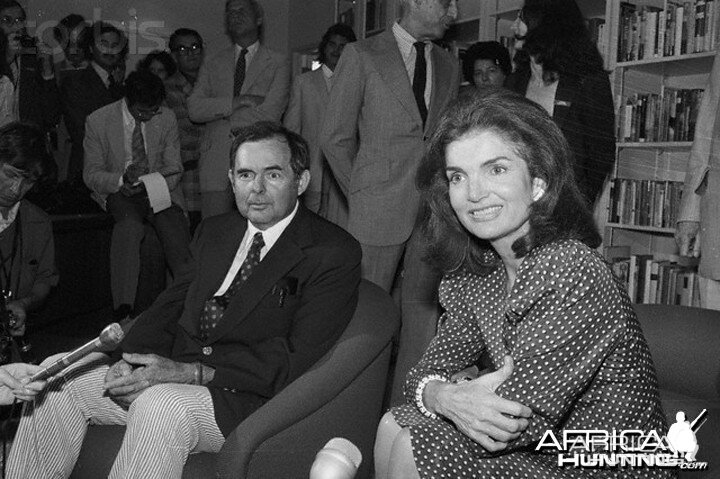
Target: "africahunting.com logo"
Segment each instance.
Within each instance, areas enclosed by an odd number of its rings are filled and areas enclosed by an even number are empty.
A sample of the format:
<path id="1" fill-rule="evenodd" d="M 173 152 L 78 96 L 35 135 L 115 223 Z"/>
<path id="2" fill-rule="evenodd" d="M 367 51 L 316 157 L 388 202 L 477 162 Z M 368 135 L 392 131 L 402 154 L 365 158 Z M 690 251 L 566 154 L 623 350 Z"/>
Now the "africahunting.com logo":
<path id="1" fill-rule="evenodd" d="M 653 467 L 658 468 L 670 468 L 687 470 L 705 470 L 708 466 L 707 462 L 696 461 L 695 457 L 699 449 L 695 434 L 707 419 L 707 410 L 703 410 L 690 424 L 686 419 L 683 411 L 676 413 L 676 422 L 671 425 L 667 435 L 663 436 L 654 431 L 628 430 L 563 430 L 560 435 L 550 430 L 546 431 L 535 450 L 548 453 L 555 451 L 558 455 L 557 466 L 592 469 Z"/>

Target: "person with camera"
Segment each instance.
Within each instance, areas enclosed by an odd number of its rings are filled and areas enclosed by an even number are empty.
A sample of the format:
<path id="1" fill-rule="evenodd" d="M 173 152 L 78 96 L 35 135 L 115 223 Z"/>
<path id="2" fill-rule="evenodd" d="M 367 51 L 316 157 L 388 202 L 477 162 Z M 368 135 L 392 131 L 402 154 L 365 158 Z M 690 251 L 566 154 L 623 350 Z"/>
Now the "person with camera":
<path id="1" fill-rule="evenodd" d="M 58 283 L 58 277 L 54 260 L 54 246 L 51 223 L 48 214 L 23 198 L 45 171 L 45 165 L 49 160 L 45 146 L 43 133 L 36 127 L 25 123 L 14 122 L 0 128 L 0 287 L 2 291 L 0 298 L 0 363 L 8 363 L 11 357 L 10 348 L 14 342 L 19 342 L 21 349 L 30 345 L 23 342 L 28 314 L 38 310 L 47 298 L 52 287 Z"/>
<path id="2" fill-rule="evenodd" d="M 16 0 L 0 0 L 0 30 L 7 38 L 6 61 L 10 68 L 11 79 L 14 84 L 16 119 L 38 125 L 47 136 L 47 148 L 51 146 L 49 140 L 53 135 L 60 118 L 59 90 L 54 77 L 52 54 L 52 48 L 28 34 L 26 28 L 26 12 Z"/>

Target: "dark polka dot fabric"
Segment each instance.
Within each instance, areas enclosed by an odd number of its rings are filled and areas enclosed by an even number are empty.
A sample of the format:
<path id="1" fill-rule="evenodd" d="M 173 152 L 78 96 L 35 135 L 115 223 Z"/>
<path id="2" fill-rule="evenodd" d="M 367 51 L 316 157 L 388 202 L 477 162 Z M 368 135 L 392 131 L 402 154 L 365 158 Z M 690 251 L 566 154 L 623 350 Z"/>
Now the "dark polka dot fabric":
<path id="1" fill-rule="evenodd" d="M 567 239 L 537 248 L 523 259 L 511 292 L 506 291 L 507 276 L 502 264 L 486 277 L 463 272 L 445 277 L 440 287 L 440 299 L 446 311 L 442 328 L 418 364 L 408 375 L 405 387 L 407 404 L 391 410 L 398 424 L 410 429 L 416 465 L 422 478 L 512 478 L 643 477 L 676 477 L 672 471 L 651 468 L 579 469 L 557 466 L 557 453 L 534 453 L 534 446 L 549 428 L 559 434 L 562 429 L 638 429 L 666 434 L 667 426 L 659 399 L 656 376 L 648 348 L 625 290 L 615 279 L 600 254 L 579 242 Z M 419 382 L 431 373 L 448 377 L 474 363 L 486 352 L 495 368 L 499 370 L 507 353 L 514 358 L 514 374 L 495 391 L 500 396 L 524 404 L 534 411 L 529 427 L 501 453 L 494 456 L 459 431 L 449 421 L 424 417 L 415 406 L 415 393 Z"/>

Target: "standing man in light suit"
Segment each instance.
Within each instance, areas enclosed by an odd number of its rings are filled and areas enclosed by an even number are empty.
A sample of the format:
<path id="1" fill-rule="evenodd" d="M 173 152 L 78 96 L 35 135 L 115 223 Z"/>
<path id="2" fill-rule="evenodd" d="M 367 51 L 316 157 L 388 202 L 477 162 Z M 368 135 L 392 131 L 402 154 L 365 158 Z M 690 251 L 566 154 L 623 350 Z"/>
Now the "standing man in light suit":
<path id="1" fill-rule="evenodd" d="M 330 27 L 323 36 L 318 49 L 318 61 L 323 65 L 319 68 L 298 76 L 293 83 L 289 105 L 283 121 L 287 128 L 301 135 L 308 141 L 310 148 L 310 165 L 311 181 L 303 197 L 306 207 L 344 228 L 347 223 L 347 203 L 344 197 L 327 166 L 319 145 L 318 138 L 322 127 L 331 87 L 333 74 L 345 45 L 356 40 L 355 34 L 350 26 L 340 23 Z"/>
<path id="2" fill-rule="evenodd" d="M 263 10 L 256 0 L 227 0 L 225 8 L 225 28 L 233 44 L 204 62 L 193 92 L 188 99 L 189 117 L 194 122 L 207 124 L 200 146 L 201 154 L 199 166 L 202 216 L 207 217 L 231 211 L 234 207 L 227 175 L 225 160 L 232 142 L 232 131 L 237 128 L 250 125 L 258 121 L 270 121 L 279 122 L 287 105 L 291 78 L 290 64 L 285 55 L 270 50 L 261 44 L 260 40 L 263 23 Z"/>
<path id="3" fill-rule="evenodd" d="M 700 254 L 699 277 L 700 306 L 704 308 L 720 310 L 720 213 L 720 134 L 720 51 L 715 56 L 714 63 L 699 109 L 694 139 L 688 162 L 675 236 L 681 255 Z"/>
<path id="4" fill-rule="evenodd" d="M 423 261 L 423 247 L 419 231 L 413 234 L 420 207 L 419 193 L 415 185 L 416 169 L 425 152 L 425 143 L 435 128 L 438 118 L 458 92 L 460 71 L 456 58 L 430 42 L 442 37 L 457 15 L 456 0 L 401 0 L 402 15 L 391 29 L 371 38 L 346 46 L 333 78 L 333 85 L 320 142 L 334 176 L 348 200 L 349 212 L 347 230 L 359 240 L 363 249 L 362 276 L 390 292 L 401 259 L 405 252 L 402 292 L 403 317 L 396 379 L 402 384 L 405 371 L 416 362 L 435 333 L 438 314 L 437 293 L 439 274 Z"/>

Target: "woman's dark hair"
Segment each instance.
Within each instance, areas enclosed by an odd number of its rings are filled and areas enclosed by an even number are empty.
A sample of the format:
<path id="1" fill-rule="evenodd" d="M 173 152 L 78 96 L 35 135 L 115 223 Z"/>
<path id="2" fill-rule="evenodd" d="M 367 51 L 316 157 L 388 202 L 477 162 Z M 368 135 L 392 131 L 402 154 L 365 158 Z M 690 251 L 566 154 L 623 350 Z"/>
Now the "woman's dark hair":
<path id="1" fill-rule="evenodd" d="M 230 170 L 234 169 L 236 153 L 242 144 L 250 142 L 257 142 L 270 139 L 276 139 L 287 144 L 291 154 L 290 163 L 291 169 L 298 178 L 309 166 L 309 148 L 307 143 L 303 137 L 284 127 L 278 123 L 267 121 L 260 121 L 251 125 L 234 129 L 232 132 L 235 137 L 230 150 L 229 161 Z"/>
<path id="2" fill-rule="evenodd" d="M 604 70 L 603 60 L 588 30 L 581 12 L 574 0 L 526 0 L 521 14 L 528 29 L 521 51 L 525 54 L 516 55 L 517 70 L 529 69 L 530 55 L 543 67 L 544 80 L 551 81 L 558 74 L 565 74 L 583 76 Z"/>
<path id="3" fill-rule="evenodd" d="M 465 79 L 474 85 L 474 74 L 475 62 L 478 60 L 491 60 L 500 68 L 505 76 L 509 76 L 512 71 L 512 65 L 508 50 L 501 43 L 494 41 L 488 41 L 484 42 L 478 42 L 472 45 L 465 53 L 463 60 L 463 72 Z"/>
<path id="4" fill-rule="evenodd" d="M 127 100 L 128 106 L 139 104 L 150 106 L 157 106 L 161 104 L 165 98 L 166 93 L 163 82 L 159 77 L 146 70 L 138 70 L 129 74 L 125 81 L 125 96 Z"/>
<path id="5" fill-rule="evenodd" d="M 446 173 L 446 151 L 449 144 L 468 134 L 490 131 L 505 139 L 528 165 L 530 177 L 543 179 L 547 185 L 544 195 L 530 206 L 529 221 L 529 233 L 515 241 L 512 248 L 517 257 L 523 257 L 535 248 L 560 239 L 576 239 L 593 248 L 599 246 L 601 239 L 592 216 L 576 184 L 572 166 L 572 153 L 562 132 L 545 110 L 518 94 L 502 88 L 489 88 L 483 92 L 473 92 L 457 101 L 443 115 L 430 141 L 429 148 L 418 170 L 417 183 L 426 204 L 423 225 L 429 241 L 428 255 L 430 260 L 445 273 L 461 268 L 481 274 L 494 267 L 499 260 L 488 242 L 477 238 L 466 230 L 459 221 L 450 203 Z"/>
<path id="6" fill-rule="evenodd" d="M 79 44 L 83 45 L 82 40 L 83 36 L 90 32 L 89 31 L 90 26 L 82 15 L 73 13 L 68 15 L 59 21 L 58 25 L 53 28 L 53 35 L 56 41 L 64 48 L 67 44 L 71 32 L 77 28 L 82 27 Z"/>
<path id="7" fill-rule="evenodd" d="M 349 43 L 355 42 L 357 39 L 353 29 L 349 26 L 343 23 L 337 23 L 328 28 L 328 29 L 323 36 L 318 47 L 318 61 L 324 64 L 326 60 L 324 51 L 332 36 L 337 35 L 344 37 Z"/>
<path id="8" fill-rule="evenodd" d="M 12 122 L 0 128 L 0 163 L 7 164 L 25 172 L 34 180 L 42 179 L 49 169 L 51 159 L 47 151 L 44 134 L 39 128 L 32 124 L 20 122 Z"/>
<path id="9" fill-rule="evenodd" d="M 157 50 L 151 52 L 138 62 L 136 68 L 138 71 L 142 70 L 150 72 L 150 66 L 154 60 L 162 63 L 168 75 L 168 77 L 174 75 L 177 70 L 177 67 L 173 58 L 168 52 Z"/>

